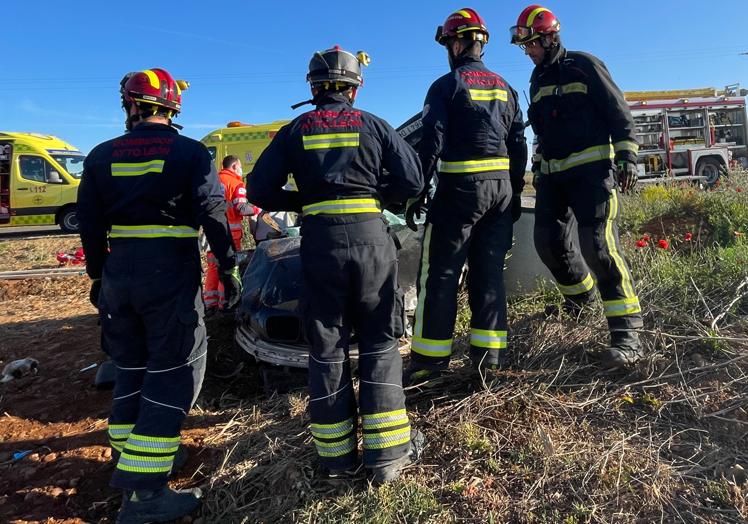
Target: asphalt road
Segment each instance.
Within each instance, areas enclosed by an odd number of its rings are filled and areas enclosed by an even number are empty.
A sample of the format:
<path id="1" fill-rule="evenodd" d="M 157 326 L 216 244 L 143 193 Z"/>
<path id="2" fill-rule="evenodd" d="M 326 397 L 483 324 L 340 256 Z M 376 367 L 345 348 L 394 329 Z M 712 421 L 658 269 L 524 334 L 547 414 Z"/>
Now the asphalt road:
<path id="1" fill-rule="evenodd" d="M 59 226 L 54 225 L 52 226 L 29 226 L 7 227 L 0 227 L 0 240 L 22 237 L 30 237 L 56 235 L 62 236 L 63 234 Z"/>

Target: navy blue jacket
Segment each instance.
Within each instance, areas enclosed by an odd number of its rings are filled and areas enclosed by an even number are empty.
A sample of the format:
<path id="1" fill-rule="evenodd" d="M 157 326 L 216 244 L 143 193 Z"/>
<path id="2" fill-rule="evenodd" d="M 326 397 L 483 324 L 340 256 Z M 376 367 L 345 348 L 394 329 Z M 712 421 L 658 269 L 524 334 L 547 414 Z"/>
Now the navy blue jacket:
<path id="1" fill-rule="evenodd" d="M 590 54 L 569 51 L 560 45 L 545 62 L 535 67 L 531 77 L 530 95 L 531 103 L 528 114 L 534 132 L 538 138 L 537 154 L 545 160 L 563 160 L 597 145 L 606 148 L 612 141 L 616 161 L 623 160 L 636 163 L 638 149 L 634 121 L 623 94 L 614 82 L 602 61 Z M 569 162 L 568 174 L 580 174 L 592 170 L 599 172 L 612 168 L 610 157 L 591 162 Z"/>
<path id="2" fill-rule="evenodd" d="M 250 202 L 268 211 L 301 211 L 302 206 L 330 200 L 373 197 L 379 200 L 384 207 L 402 203 L 423 191 L 423 177 L 420 164 L 414 150 L 383 120 L 367 112 L 354 109 L 345 94 L 332 93 L 321 99 L 317 108 L 301 115 L 280 129 L 272 141 L 259 157 L 247 183 L 247 195 Z M 292 172 L 298 191 L 283 190 Z"/>
<path id="3" fill-rule="evenodd" d="M 510 179 L 515 194 L 519 194 L 524 186 L 524 177 L 527 161 L 527 148 L 524 133 L 524 123 L 516 92 L 498 75 L 489 70 L 479 59 L 464 57 L 457 61 L 452 71 L 436 80 L 431 86 L 425 100 L 422 119 L 423 123 L 423 135 L 419 148 L 419 155 L 425 176 L 429 181 L 436 169 L 438 160 L 453 162 L 509 157 L 509 168 L 469 175 L 463 174 L 458 175 L 462 180 Z"/>
<path id="4" fill-rule="evenodd" d="M 91 278 L 100 279 L 108 247 L 108 233 L 112 225 L 136 226 L 142 225 L 187 226 L 195 229 L 202 226 L 222 269 L 231 269 L 235 264 L 235 255 L 225 213 L 226 209 L 224 194 L 208 151 L 202 143 L 180 135 L 172 126 L 145 122 L 135 126 L 131 132 L 97 145 L 85 159 L 83 176 L 78 190 L 77 211 L 80 224 L 80 233 L 87 261 L 87 272 Z M 197 240 L 190 239 L 197 249 Z"/>

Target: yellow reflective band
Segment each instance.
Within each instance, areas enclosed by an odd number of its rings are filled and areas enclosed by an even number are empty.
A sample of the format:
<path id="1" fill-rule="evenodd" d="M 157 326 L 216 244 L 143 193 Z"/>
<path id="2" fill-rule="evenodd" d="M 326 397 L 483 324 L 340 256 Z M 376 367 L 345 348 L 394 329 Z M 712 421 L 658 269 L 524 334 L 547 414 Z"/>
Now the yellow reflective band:
<path id="1" fill-rule="evenodd" d="M 393 411 L 378 413 L 369 415 L 363 414 L 362 416 L 363 426 L 364 430 L 371 429 L 378 429 L 396 426 L 410 423 L 405 409 L 401 409 Z"/>
<path id="2" fill-rule="evenodd" d="M 467 174 L 492 171 L 509 170 L 509 159 L 501 157 L 487 159 L 464 161 L 454 161 L 456 162 L 444 161 L 440 162 L 439 173 L 462 174 Z"/>
<path id="3" fill-rule="evenodd" d="M 609 207 L 605 230 L 605 238 L 606 246 L 615 265 L 621 276 L 621 287 L 626 298 L 635 298 L 636 294 L 633 288 L 632 279 L 629 271 L 623 259 L 618 251 L 616 237 L 613 231 L 613 226 L 618 215 L 619 208 L 617 194 L 617 190 L 614 188 L 609 199 Z"/>
<path id="4" fill-rule="evenodd" d="M 136 226 L 122 225 L 112 225 L 109 238 L 198 238 L 198 231 L 188 226 L 141 225 Z"/>
<path id="5" fill-rule="evenodd" d="M 552 96 L 560 94 L 564 95 L 573 93 L 588 94 L 588 88 L 586 84 L 579 82 L 573 82 L 560 86 L 556 85 L 542 86 L 532 98 L 532 102 L 536 103 L 546 96 Z"/>
<path id="6" fill-rule="evenodd" d="M 110 446 L 114 449 L 121 453 L 123 450 L 125 443 L 124 441 L 118 442 L 111 439 L 110 440 Z"/>
<path id="7" fill-rule="evenodd" d="M 144 162 L 132 163 L 111 163 L 111 173 L 113 177 L 120 177 L 141 176 L 150 173 L 162 173 L 163 171 L 165 160 L 161 159 Z"/>
<path id="8" fill-rule="evenodd" d="M 414 336 L 412 340 L 411 347 L 412 351 L 421 355 L 431 357 L 449 357 L 451 354 L 452 339 L 437 340 Z"/>
<path id="9" fill-rule="evenodd" d="M 637 297 L 623 299 L 610 301 L 603 301 L 604 311 L 604 315 L 607 317 L 616 317 L 639 313 L 642 311 Z"/>
<path id="10" fill-rule="evenodd" d="M 353 421 L 352 419 L 348 419 L 342 422 L 333 424 L 318 424 L 314 423 L 310 424 L 311 432 L 314 437 L 322 439 L 326 438 L 329 439 L 342 437 L 352 432 L 354 427 Z"/>
<path id="11" fill-rule="evenodd" d="M 331 443 L 320 441 L 315 438 L 315 447 L 316 445 L 318 455 L 324 457 L 337 457 L 346 455 L 354 451 L 356 446 L 356 443 L 353 437 L 351 437 L 340 441 Z"/>
<path id="12" fill-rule="evenodd" d="M 374 213 L 381 213 L 381 205 L 376 199 L 370 198 L 359 198 L 357 199 L 344 199 L 324 201 L 309 205 L 303 206 L 302 210 L 304 215 L 330 214 Z"/>
<path id="13" fill-rule="evenodd" d="M 530 27 L 531 27 L 535 19 L 540 13 L 550 11 L 546 8 L 542 7 L 537 7 L 539 8 L 534 9 L 528 16 L 525 26 L 529 28 Z"/>
<path id="14" fill-rule="evenodd" d="M 507 91 L 502 89 L 469 89 L 471 100 L 476 101 L 490 101 L 497 100 L 505 102 L 509 99 L 508 98 Z"/>
<path id="15" fill-rule="evenodd" d="M 160 82 L 158 77 L 156 73 L 153 71 L 149 69 L 150 70 L 144 70 L 143 72 L 147 77 L 151 86 L 155 89 L 160 89 Z"/>
<path id="16" fill-rule="evenodd" d="M 578 295 L 592 290 L 594 288 L 595 284 L 594 280 L 589 273 L 587 275 L 580 283 L 572 285 L 563 285 L 556 283 L 559 290 L 563 295 L 570 296 Z"/>
<path id="17" fill-rule="evenodd" d="M 463 10 L 459 10 L 454 14 L 459 14 L 464 18 L 471 18 L 471 16 L 467 11 Z"/>
<path id="18" fill-rule="evenodd" d="M 423 324 L 423 319 L 426 295 L 426 285 L 428 277 L 428 273 L 430 268 L 429 260 L 430 240 L 431 238 L 432 224 L 427 224 L 424 234 L 422 249 L 422 256 L 420 268 L 421 273 L 420 275 L 419 290 L 415 315 L 414 338 L 422 336 Z"/>
<path id="19" fill-rule="evenodd" d="M 621 151 L 629 151 L 636 155 L 638 154 L 639 150 L 639 146 L 636 142 L 628 140 L 623 140 L 613 144 L 614 151 L 617 153 Z"/>
<path id="20" fill-rule="evenodd" d="M 507 332 L 505 331 L 486 330 L 471 328 L 470 343 L 472 346 L 492 349 L 503 349 L 507 347 Z"/>
<path id="21" fill-rule="evenodd" d="M 303 145 L 305 150 L 328 149 L 346 147 L 359 147 L 359 132 L 353 132 L 351 133 L 338 133 L 330 134 L 308 135 L 302 137 Z"/>
<path id="22" fill-rule="evenodd" d="M 614 156 L 614 152 L 612 146 L 608 143 L 607 145 L 593 146 L 582 151 L 574 153 L 563 159 L 541 160 L 541 173 L 546 174 L 558 173 L 578 166 L 603 160 L 611 160 Z"/>
<path id="23" fill-rule="evenodd" d="M 387 432 L 373 433 L 363 433 L 363 445 L 364 449 L 382 449 L 396 446 L 410 442 L 410 435 L 411 431 L 410 424 L 406 427 Z"/>

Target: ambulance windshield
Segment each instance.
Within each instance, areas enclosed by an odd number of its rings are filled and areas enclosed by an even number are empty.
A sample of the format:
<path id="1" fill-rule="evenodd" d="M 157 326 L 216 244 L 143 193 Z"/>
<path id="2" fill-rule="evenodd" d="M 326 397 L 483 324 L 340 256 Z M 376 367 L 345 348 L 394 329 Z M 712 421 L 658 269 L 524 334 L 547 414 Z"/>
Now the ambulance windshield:
<path id="1" fill-rule="evenodd" d="M 76 179 L 80 179 L 83 173 L 83 162 L 85 159 L 85 155 L 79 154 L 53 154 L 52 157 L 60 166 L 64 168 L 66 172 Z"/>

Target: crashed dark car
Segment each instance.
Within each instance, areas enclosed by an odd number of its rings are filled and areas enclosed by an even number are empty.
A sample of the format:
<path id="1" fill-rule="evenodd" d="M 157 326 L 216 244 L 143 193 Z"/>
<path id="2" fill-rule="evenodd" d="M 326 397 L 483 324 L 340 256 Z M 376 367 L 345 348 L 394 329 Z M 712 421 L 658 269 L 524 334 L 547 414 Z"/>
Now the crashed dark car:
<path id="1" fill-rule="evenodd" d="M 298 235 L 262 241 L 257 247 L 243 275 L 244 291 L 238 314 L 238 323 L 235 333 L 235 341 L 239 349 L 261 362 L 282 366 L 307 368 L 308 344 L 299 305 L 302 289 L 302 277 L 300 251 L 301 239 Z M 389 213 L 384 213 L 402 248 L 398 251 L 399 268 L 398 281 L 405 298 L 405 310 L 410 313 L 415 307 L 415 281 L 419 263 L 421 230 L 417 234 L 406 227 L 402 219 Z M 296 228 L 291 228 L 291 234 L 296 234 Z M 355 347 L 355 332 L 352 339 Z"/>

